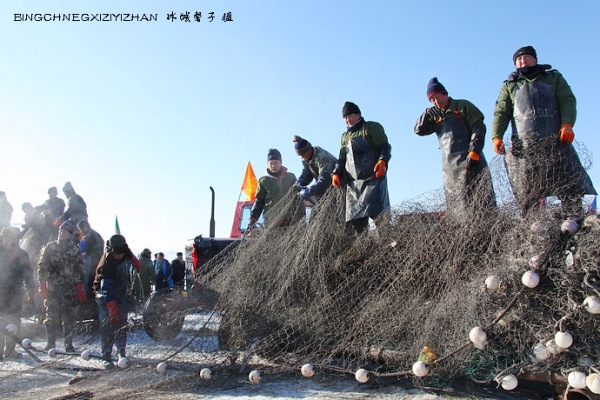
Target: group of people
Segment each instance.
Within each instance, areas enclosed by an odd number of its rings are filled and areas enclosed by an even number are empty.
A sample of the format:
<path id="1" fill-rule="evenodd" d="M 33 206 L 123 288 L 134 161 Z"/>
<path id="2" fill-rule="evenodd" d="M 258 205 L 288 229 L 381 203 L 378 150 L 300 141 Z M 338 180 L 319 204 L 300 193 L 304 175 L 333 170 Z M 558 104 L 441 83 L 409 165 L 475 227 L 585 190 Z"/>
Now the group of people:
<path id="1" fill-rule="evenodd" d="M 508 176 L 517 204 L 524 215 L 544 204 L 545 197 L 556 196 L 561 200 L 562 217 L 578 217 L 583 213 L 582 196 L 597 193 L 572 144 L 574 137 L 573 127 L 576 119 L 576 101 L 573 92 L 561 73 L 545 64 L 538 64 L 536 50 L 530 45 L 517 50 L 512 57 L 515 69 L 502 85 L 495 108 L 491 134 L 494 152 L 503 155 Z M 268 150 L 266 175 L 260 178 L 248 229 L 252 229 L 264 211 L 265 224 L 269 222 L 269 211 L 291 188 L 295 189 L 302 199 L 316 201 L 330 186 L 345 189 L 345 215 L 347 230 L 359 234 L 368 228 L 369 218 L 375 220 L 390 207 L 387 185 L 387 171 L 391 153 L 391 146 L 381 124 L 363 119 L 359 106 L 347 101 L 341 111 L 347 127 L 341 138 L 341 148 L 337 158 L 321 148 L 296 135 L 293 137 L 296 153 L 303 159 L 303 169 L 299 178 L 282 166 L 281 153 L 275 149 Z M 436 133 L 442 155 L 442 167 L 447 218 L 462 220 L 471 209 L 495 209 L 496 201 L 490 172 L 483 152 L 486 130 L 483 113 L 469 101 L 450 97 L 444 85 L 433 77 L 427 85 L 427 98 L 432 103 L 417 120 L 414 129 L 415 134 L 424 136 Z M 503 138 L 510 122 L 512 133 L 509 146 L 505 146 Z M 313 178 L 315 183 L 308 187 Z"/>
<path id="2" fill-rule="evenodd" d="M 62 325 L 65 350 L 73 353 L 74 305 L 95 299 L 100 320 L 102 357 L 108 367 L 112 366 L 112 351 L 115 346 L 119 357 L 125 357 L 129 288 L 137 298 L 148 298 L 154 290 L 185 287 L 186 268 L 182 252 L 170 264 L 160 252 L 152 261 L 150 249 L 144 249 L 138 258 L 131 252 L 123 235 L 112 235 L 108 241 L 90 227 L 85 202 L 68 181 L 62 189 L 68 200 L 67 204 L 59 198 L 55 186 L 48 190 L 49 199 L 41 206 L 23 205 L 26 214 L 23 232 L 34 227 L 42 215 L 58 228 L 54 237 L 43 249 L 37 271 L 40 293 L 44 301 L 47 349 L 55 347 L 58 328 Z M 548 65 L 538 63 L 535 48 L 526 45 L 513 54 L 515 69 L 502 85 L 495 108 L 491 135 L 494 152 L 503 155 L 510 183 L 518 205 L 524 214 L 535 208 L 546 196 L 558 196 L 564 214 L 579 215 L 582 211 L 581 197 L 596 192 L 572 145 L 576 115 L 575 97 L 563 76 Z M 268 150 L 266 174 L 259 179 L 248 228 L 252 229 L 264 212 L 265 223 L 270 223 L 272 207 L 292 190 L 299 194 L 299 211 L 291 220 L 299 220 L 303 214 L 304 201 L 315 204 L 330 187 L 344 190 L 346 230 L 358 235 L 390 207 L 387 179 L 388 164 L 391 158 L 391 146 L 382 124 L 363 119 L 360 108 L 352 102 L 345 102 L 341 112 L 347 128 L 341 137 L 341 146 L 337 157 L 297 135 L 292 137 L 296 154 L 302 158 L 303 170 L 298 178 L 283 165 L 281 153 L 276 149 Z M 496 204 L 490 171 L 483 153 L 486 131 L 483 113 L 470 101 L 451 98 L 443 84 L 433 77 L 427 85 L 427 98 L 432 103 L 417 120 L 413 131 L 422 137 L 436 132 L 442 155 L 442 167 L 447 216 L 460 217 L 472 207 L 495 208 Z M 13 210 L 4 192 L 0 192 L 0 269 L 4 275 L 0 283 L 0 330 L 10 323 L 19 324 L 21 304 L 34 301 L 36 285 L 28 254 L 18 247 L 22 231 L 9 225 Z M 11 339 L 0 334 L 0 358 L 17 356 Z M 510 122 L 512 129 L 510 145 L 504 144 L 504 134 Z"/>
<path id="3" fill-rule="evenodd" d="M 150 296 L 153 284 L 158 289 L 171 287 L 183 288 L 185 279 L 185 262 L 181 252 L 171 264 L 164 259 L 164 253 L 158 253 L 154 262 L 150 261 L 151 251 L 146 249 L 140 254 L 141 261 L 132 253 L 124 237 L 118 233 L 105 242 L 101 235 L 92 228 L 87 218 L 87 207 L 85 201 L 75 192 L 71 183 L 67 182 L 62 189 L 69 202 L 59 199 L 56 187 L 48 189 L 49 198 L 43 205 L 33 208 L 29 202 L 24 204 L 25 217 L 22 229 L 9 226 L 13 211 L 4 192 L 0 192 L 0 209 L 4 225 L 0 231 L 0 272 L 3 278 L 0 282 L 0 329 L 5 332 L 4 327 L 12 323 L 19 327 L 23 303 L 35 304 L 36 290 L 43 300 L 47 343 L 45 350 L 55 348 L 58 334 L 61 327 L 65 352 L 76 352 L 73 341 L 77 305 L 82 306 L 94 302 L 100 324 L 101 354 L 107 368 L 112 367 L 112 351 L 116 347 L 118 357 L 125 357 L 128 307 L 130 290 L 134 295 Z M 37 268 L 37 283 L 28 252 L 19 247 L 20 240 L 29 229 L 45 231 L 49 227 L 55 227 L 55 235 L 49 241 L 45 241 Z M 0 358 L 17 358 L 22 355 L 14 350 L 15 344 L 10 335 L 0 334 Z"/>
<path id="4" fill-rule="evenodd" d="M 186 280 L 187 274 L 186 263 L 181 252 L 177 252 L 176 258 L 170 262 L 166 259 L 163 252 L 154 254 L 154 260 L 151 259 L 152 255 L 149 249 L 145 248 L 140 254 L 141 267 L 139 271 L 132 271 L 131 281 L 132 283 L 132 293 L 136 299 L 143 301 L 149 297 L 153 291 L 158 290 L 172 288 L 181 290 L 186 288 Z"/>

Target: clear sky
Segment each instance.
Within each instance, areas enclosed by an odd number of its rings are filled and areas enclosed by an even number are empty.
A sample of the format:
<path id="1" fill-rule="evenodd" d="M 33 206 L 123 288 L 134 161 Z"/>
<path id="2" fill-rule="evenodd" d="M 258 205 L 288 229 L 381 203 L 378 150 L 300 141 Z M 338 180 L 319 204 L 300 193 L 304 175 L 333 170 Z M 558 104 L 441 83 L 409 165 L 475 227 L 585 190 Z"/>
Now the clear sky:
<path id="1" fill-rule="evenodd" d="M 482 110 L 489 129 L 500 85 L 514 68 L 511 56 L 517 48 L 530 44 L 537 49 L 539 62 L 550 64 L 564 74 L 578 99 L 578 118 L 574 128 L 576 139 L 598 158 L 598 120 L 600 12 L 599 1 L 509 1 L 295 0 L 1 0 L 0 5 L 0 186 L 14 207 L 13 226 L 22 223 L 21 205 L 25 200 L 39 206 L 47 197 L 47 188 L 69 181 L 88 204 L 90 224 L 107 239 L 114 231 L 114 221 L 117 214 L 122 232 L 136 253 L 145 247 L 166 253 L 169 259 L 197 234 L 209 235 L 211 185 L 216 191 L 216 231 L 218 237 L 228 237 L 247 162 L 251 162 L 258 176 L 264 174 L 268 148 L 279 148 L 286 167 L 299 176 L 302 161 L 295 155 L 291 135 L 297 134 L 337 155 L 341 133 L 346 129 L 340 111 L 347 100 L 357 103 L 366 119 L 382 123 L 393 148 L 388 174 L 391 203 L 396 204 L 442 187 L 440 156 L 435 135 L 423 138 L 412 133 L 415 121 L 429 104 L 425 93 L 428 80 L 436 75 L 454 98 L 468 99 Z M 16 22 L 14 14 L 63 13 L 158 14 L 158 22 Z M 167 13 L 202 13 L 201 22 L 167 21 Z M 600 188 L 600 168 L 596 164 L 589 172 L 594 183 Z M 489 131 L 484 153 L 490 162 L 494 157 Z M 230 12 L 232 21 L 222 22 L 222 15 Z M 208 22 L 209 13 L 214 12 L 215 20 Z"/>

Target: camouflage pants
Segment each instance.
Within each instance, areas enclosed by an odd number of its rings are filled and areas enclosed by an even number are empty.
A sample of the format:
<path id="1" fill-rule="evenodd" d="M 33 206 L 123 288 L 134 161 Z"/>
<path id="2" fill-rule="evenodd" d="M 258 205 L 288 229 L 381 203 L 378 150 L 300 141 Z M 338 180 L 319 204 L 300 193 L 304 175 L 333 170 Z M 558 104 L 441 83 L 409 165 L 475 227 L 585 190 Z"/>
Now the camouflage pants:
<path id="1" fill-rule="evenodd" d="M 62 320 L 65 336 L 72 332 L 74 325 L 74 310 L 75 300 L 69 296 L 51 294 L 49 293 L 48 297 L 44 302 L 46 315 L 44 323 L 47 327 L 56 329 L 60 326 Z"/>

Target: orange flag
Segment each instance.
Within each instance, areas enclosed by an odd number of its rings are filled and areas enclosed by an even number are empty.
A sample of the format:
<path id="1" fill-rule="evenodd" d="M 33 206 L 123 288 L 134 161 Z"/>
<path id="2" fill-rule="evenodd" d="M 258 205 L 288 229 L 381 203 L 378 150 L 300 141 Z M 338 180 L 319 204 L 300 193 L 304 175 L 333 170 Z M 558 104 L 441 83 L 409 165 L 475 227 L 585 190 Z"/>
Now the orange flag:
<path id="1" fill-rule="evenodd" d="M 247 167 L 241 189 L 247 196 L 247 201 L 254 201 L 258 183 L 257 179 L 250 162 L 249 161 Z"/>

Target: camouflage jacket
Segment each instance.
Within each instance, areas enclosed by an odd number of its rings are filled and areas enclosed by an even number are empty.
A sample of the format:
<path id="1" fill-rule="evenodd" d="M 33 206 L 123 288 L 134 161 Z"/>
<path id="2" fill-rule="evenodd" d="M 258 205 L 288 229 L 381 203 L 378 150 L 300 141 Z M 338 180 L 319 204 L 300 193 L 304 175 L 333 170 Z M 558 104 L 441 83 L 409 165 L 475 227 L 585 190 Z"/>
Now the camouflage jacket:
<path id="1" fill-rule="evenodd" d="M 49 293 L 59 290 L 75 293 L 71 289 L 78 283 L 83 283 L 84 279 L 84 267 L 82 255 L 80 248 L 71 240 L 54 241 L 47 244 L 42 251 L 38 268 L 38 280 L 46 280 Z"/>

